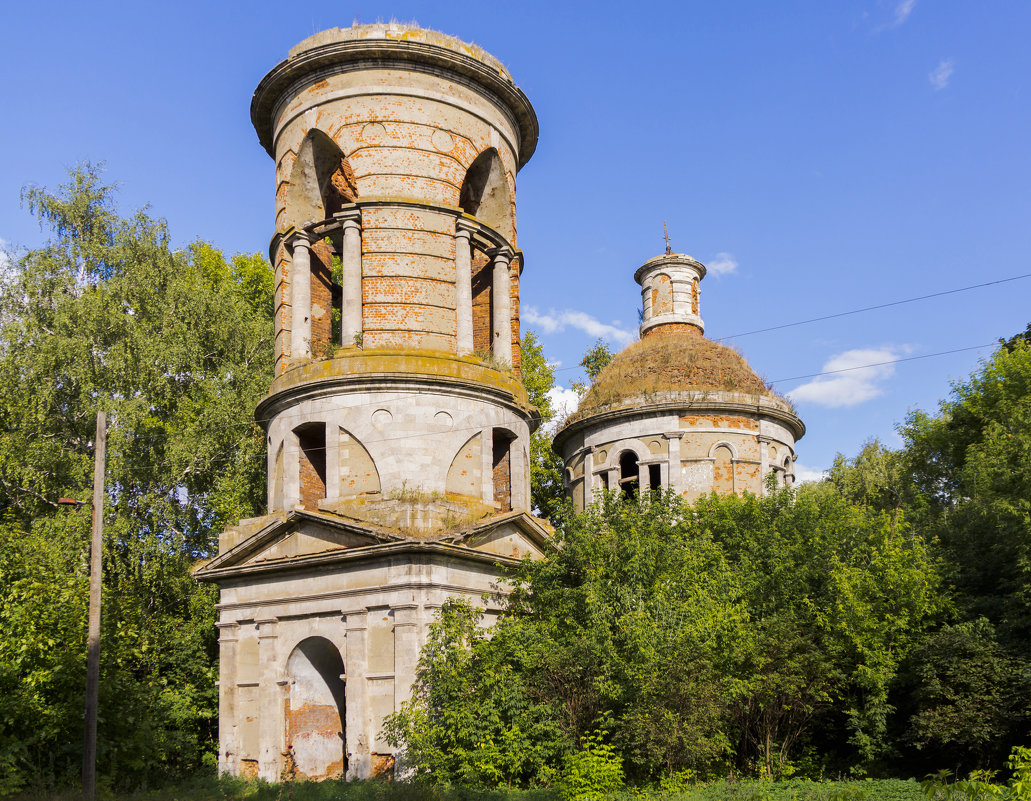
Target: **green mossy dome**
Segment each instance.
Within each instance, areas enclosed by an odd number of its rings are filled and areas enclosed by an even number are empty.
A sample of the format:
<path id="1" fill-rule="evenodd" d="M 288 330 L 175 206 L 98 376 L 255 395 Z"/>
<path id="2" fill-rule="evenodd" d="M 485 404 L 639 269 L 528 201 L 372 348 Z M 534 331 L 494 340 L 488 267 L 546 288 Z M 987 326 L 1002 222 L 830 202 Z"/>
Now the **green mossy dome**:
<path id="1" fill-rule="evenodd" d="M 600 374 L 578 406 L 578 417 L 600 408 L 618 404 L 631 398 L 665 392 L 720 391 L 758 395 L 780 399 L 752 369 L 737 351 L 696 334 L 672 333 L 650 336 L 629 346 L 618 354 Z"/>

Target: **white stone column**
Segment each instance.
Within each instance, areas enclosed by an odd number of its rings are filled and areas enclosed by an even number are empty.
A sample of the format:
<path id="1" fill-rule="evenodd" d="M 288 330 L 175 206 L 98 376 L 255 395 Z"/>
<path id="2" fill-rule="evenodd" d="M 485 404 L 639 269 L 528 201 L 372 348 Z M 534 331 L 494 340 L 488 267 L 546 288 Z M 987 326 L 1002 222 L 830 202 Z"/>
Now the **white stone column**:
<path id="1" fill-rule="evenodd" d="M 588 447 L 584 455 L 582 488 L 583 496 L 583 507 L 586 508 L 593 501 L 594 493 L 594 455 L 595 449 L 592 447 Z M 565 466 L 562 471 L 565 472 Z"/>
<path id="2" fill-rule="evenodd" d="M 528 509 L 526 495 L 529 488 L 528 465 L 528 455 L 521 440 L 517 439 L 510 442 L 510 489 L 511 507 L 513 511 L 524 511 Z"/>
<path id="3" fill-rule="evenodd" d="M 283 510 L 289 510 L 300 504 L 301 493 L 300 484 L 300 448 L 298 436 L 292 431 L 287 431 L 283 440 L 284 478 L 284 487 Z"/>
<path id="4" fill-rule="evenodd" d="M 238 624 L 234 621 L 216 623 L 219 630 L 219 706 L 218 710 L 219 744 L 217 769 L 219 774 L 228 773 L 239 776 L 240 748 L 237 735 L 236 700 Z"/>
<path id="5" fill-rule="evenodd" d="M 682 473 L 681 440 L 683 436 L 683 432 L 664 433 L 664 437 L 668 440 L 668 485 L 672 490 L 678 494 L 682 494 L 683 490 L 682 483 Z"/>
<path id="6" fill-rule="evenodd" d="M 298 233 L 292 238 L 291 289 L 292 320 L 291 343 L 291 359 L 311 359 L 311 282 L 309 241 L 305 233 Z"/>
<path id="7" fill-rule="evenodd" d="M 494 504 L 493 448 L 493 428 L 484 428 L 481 437 L 482 442 L 481 455 L 482 501 L 489 506 Z"/>
<path id="8" fill-rule="evenodd" d="M 400 711 L 401 704 L 409 698 L 416 679 L 420 650 L 418 625 L 420 608 L 418 604 L 412 604 L 392 607 L 394 612 L 395 712 Z"/>
<path id="9" fill-rule="evenodd" d="M 456 256 L 456 349 L 459 356 L 473 353 L 472 293 L 471 280 L 471 231 L 458 221 L 456 225 L 455 242 Z"/>
<path id="10" fill-rule="evenodd" d="M 497 251 L 494 256 L 493 269 L 492 303 L 493 307 L 493 328 L 492 349 L 495 359 L 504 366 L 511 366 L 513 355 L 512 343 L 510 285 L 510 261 L 512 257 L 511 251 L 506 248 Z"/>
<path id="11" fill-rule="evenodd" d="M 343 220 L 343 238 L 341 259 L 342 275 L 341 342 L 341 346 L 350 346 L 356 344 L 356 338 L 363 333 L 362 259 L 361 228 L 357 216 Z"/>
<path id="12" fill-rule="evenodd" d="M 279 620 L 273 618 L 255 621 L 258 627 L 260 679 L 258 694 L 260 705 L 259 714 L 259 777 L 270 782 L 279 781 L 281 773 L 285 734 L 285 721 L 283 717 L 282 688 L 280 684 L 277 629 Z"/>
<path id="13" fill-rule="evenodd" d="M 760 454 L 760 494 L 765 497 L 768 493 L 766 483 L 767 476 L 771 469 L 769 458 L 769 450 L 770 438 L 765 436 L 760 435 L 758 439 Z"/>
<path id="14" fill-rule="evenodd" d="M 348 780 L 367 778 L 371 772 L 369 729 L 370 725 L 367 698 L 367 611 L 361 610 L 346 612 L 347 643 L 344 656 L 346 681 L 345 688 L 345 746 L 348 767 L 346 776 Z"/>

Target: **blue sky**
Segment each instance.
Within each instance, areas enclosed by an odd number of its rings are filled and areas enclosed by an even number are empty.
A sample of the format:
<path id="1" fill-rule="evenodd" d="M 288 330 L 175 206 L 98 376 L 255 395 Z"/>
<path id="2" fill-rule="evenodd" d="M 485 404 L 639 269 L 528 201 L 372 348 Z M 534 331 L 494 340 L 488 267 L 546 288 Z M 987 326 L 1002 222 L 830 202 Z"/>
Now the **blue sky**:
<path id="1" fill-rule="evenodd" d="M 206 239 L 228 251 L 264 251 L 273 230 L 273 166 L 250 125 L 248 107 L 256 83 L 297 41 L 322 28 L 397 18 L 473 40 L 503 60 L 536 107 L 542 131 L 536 155 L 518 176 L 519 243 L 527 255 L 522 298 L 524 326 L 537 329 L 564 385 L 580 376 L 575 364 L 599 334 L 619 348 L 634 336 L 640 297 L 632 272 L 663 249 L 662 222 L 669 224 L 673 247 L 715 267 L 702 284 L 702 315 L 713 338 L 1031 273 L 1031 47 L 1031 3 L 906 0 L 813 2 L 522 3 L 22 3 L 5 6 L 0 90 L 6 123 L 0 127 L 0 237 L 8 248 L 34 246 L 42 235 L 17 198 L 25 183 L 57 187 L 67 167 L 81 160 L 105 161 L 125 211 L 146 203 L 168 221 L 177 243 Z M 809 431 L 798 447 L 805 470 L 825 469 L 838 451 L 851 455 L 871 436 L 897 445 L 894 427 L 913 407 L 931 409 L 991 348 L 901 362 L 893 360 L 983 345 L 1024 329 L 1031 318 L 1031 278 L 891 308 L 732 339 L 758 373 L 793 395 Z M 874 362 L 890 364 L 819 378 L 785 379 Z"/>

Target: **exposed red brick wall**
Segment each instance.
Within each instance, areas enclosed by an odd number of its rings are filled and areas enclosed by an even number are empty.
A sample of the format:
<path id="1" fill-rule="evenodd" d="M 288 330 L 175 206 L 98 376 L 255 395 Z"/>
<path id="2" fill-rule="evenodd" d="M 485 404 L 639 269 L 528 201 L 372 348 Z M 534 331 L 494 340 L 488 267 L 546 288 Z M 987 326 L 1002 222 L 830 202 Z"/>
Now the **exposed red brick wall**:
<path id="1" fill-rule="evenodd" d="M 521 376 L 521 355 L 520 322 L 519 287 L 518 261 L 514 261 L 510 273 L 510 304 L 512 318 L 511 322 L 512 352 L 512 365 L 516 376 Z"/>
<path id="2" fill-rule="evenodd" d="M 331 272 L 332 262 L 332 251 L 326 242 L 320 241 L 312 244 L 310 261 L 311 279 L 311 303 L 312 307 L 311 322 L 311 351 L 315 358 L 326 357 L 333 349 L 332 328 L 333 285 Z"/>
<path id="3" fill-rule="evenodd" d="M 512 507 L 511 476 L 511 440 L 495 433 L 493 445 L 493 473 L 494 501 L 499 507 L 501 511 L 510 511 Z"/>
<path id="4" fill-rule="evenodd" d="M 477 352 L 487 352 L 491 350 L 492 334 L 492 312 L 491 297 L 492 271 L 489 258 L 480 251 L 473 254 L 472 267 L 472 285 L 473 349 Z"/>
<path id="5" fill-rule="evenodd" d="M 644 338 L 652 336 L 661 336 L 675 334 L 691 334 L 701 336 L 702 332 L 697 326 L 687 323 L 664 323 L 653 327 L 647 330 L 644 334 Z"/>
<path id="6" fill-rule="evenodd" d="M 313 424 L 298 430 L 299 458 L 300 499 L 303 506 L 311 510 L 317 509 L 317 503 L 326 497 L 326 437 L 324 424 Z"/>
<path id="7" fill-rule="evenodd" d="M 352 203 L 357 199 L 358 195 L 355 175 L 347 159 L 343 158 L 340 166 L 331 176 L 326 187 L 324 204 L 327 218 L 331 216 L 342 209 L 344 205 Z"/>
<path id="8" fill-rule="evenodd" d="M 343 748 L 343 727 L 340 712 L 335 705 L 319 705 L 309 704 L 297 709 L 290 709 L 288 702 L 286 712 L 288 764 L 297 738 L 303 735 L 320 735 L 332 741 L 339 740 L 341 744 L 341 758 L 327 765 L 325 772 L 312 776 L 302 773 L 293 763 L 294 778 L 308 778 L 315 779 L 336 778 L 342 776 L 346 770 Z"/>

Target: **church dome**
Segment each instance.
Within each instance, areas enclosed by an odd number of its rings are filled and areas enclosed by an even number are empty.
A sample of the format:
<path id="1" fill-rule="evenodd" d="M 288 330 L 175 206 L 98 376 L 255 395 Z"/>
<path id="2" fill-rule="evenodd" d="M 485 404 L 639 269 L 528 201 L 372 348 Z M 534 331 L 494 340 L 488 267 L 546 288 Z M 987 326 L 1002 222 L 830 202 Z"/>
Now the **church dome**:
<path id="1" fill-rule="evenodd" d="M 658 330 L 621 351 L 599 375 L 579 404 L 576 417 L 585 417 L 605 407 L 618 406 L 627 401 L 666 393 L 715 391 L 764 396 L 777 400 L 781 400 L 749 366 L 743 357 L 734 349 L 707 339 L 695 330 L 691 332 L 673 331 L 660 334 Z"/>

